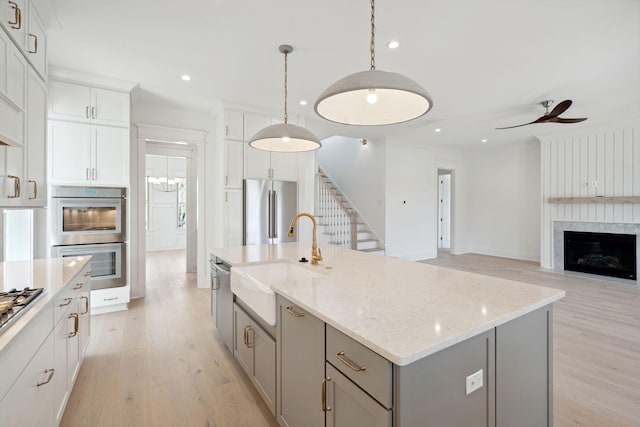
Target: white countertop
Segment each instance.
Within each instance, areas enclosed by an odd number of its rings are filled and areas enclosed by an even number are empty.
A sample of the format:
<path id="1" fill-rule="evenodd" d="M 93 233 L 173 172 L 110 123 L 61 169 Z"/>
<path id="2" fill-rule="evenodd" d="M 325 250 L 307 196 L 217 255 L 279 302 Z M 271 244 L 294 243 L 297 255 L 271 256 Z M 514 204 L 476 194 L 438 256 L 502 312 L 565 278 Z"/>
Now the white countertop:
<path id="1" fill-rule="evenodd" d="M 329 245 L 320 245 L 324 259 L 318 266 L 305 265 L 323 274 L 304 281 L 294 281 L 270 284 L 275 292 L 290 300 L 332 326 L 396 364 L 403 366 L 563 298 L 564 291 L 430 265 L 333 247 Z M 295 262 L 303 256 L 310 260 L 311 244 L 306 242 L 256 246 L 212 249 L 211 253 L 232 265 L 283 260 Z"/>
<path id="2" fill-rule="evenodd" d="M 0 351 L 34 318 L 70 281 L 76 275 L 90 262 L 91 256 L 40 259 L 29 261 L 5 262 L 0 263 L 0 291 L 6 291 L 28 287 L 33 288 L 44 288 L 45 292 L 34 302 L 29 305 L 21 316 L 4 331 L 0 335 Z"/>

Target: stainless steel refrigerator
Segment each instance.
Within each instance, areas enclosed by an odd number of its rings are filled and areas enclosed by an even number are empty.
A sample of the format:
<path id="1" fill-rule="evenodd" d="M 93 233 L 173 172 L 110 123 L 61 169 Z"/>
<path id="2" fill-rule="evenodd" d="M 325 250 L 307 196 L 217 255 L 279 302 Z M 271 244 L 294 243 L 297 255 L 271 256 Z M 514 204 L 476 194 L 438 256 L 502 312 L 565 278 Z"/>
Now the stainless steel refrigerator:
<path id="1" fill-rule="evenodd" d="M 254 179 L 246 179 L 243 184 L 244 200 L 244 218 L 243 245 L 254 245 L 270 243 L 280 243 L 296 241 L 297 237 L 295 231 L 292 237 L 287 236 L 288 229 L 291 221 L 297 213 L 297 182 Z"/>

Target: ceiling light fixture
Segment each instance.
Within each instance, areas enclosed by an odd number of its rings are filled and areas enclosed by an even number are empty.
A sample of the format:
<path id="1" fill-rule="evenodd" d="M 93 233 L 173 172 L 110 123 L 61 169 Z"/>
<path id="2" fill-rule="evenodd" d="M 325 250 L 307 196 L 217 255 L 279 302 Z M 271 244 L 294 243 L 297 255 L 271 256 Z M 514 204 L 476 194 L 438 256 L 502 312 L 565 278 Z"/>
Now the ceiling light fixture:
<path id="1" fill-rule="evenodd" d="M 399 42 L 396 40 L 392 40 L 387 43 L 387 47 L 390 49 L 397 49 L 399 46 Z"/>
<path id="2" fill-rule="evenodd" d="M 482 139 L 481 141 L 482 143 L 486 143 L 487 141 L 487 139 Z"/>
<path id="3" fill-rule="evenodd" d="M 184 81 L 191 81 L 191 76 L 190 76 L 186 74 L 185 74 L 181 76 L 181 79 Z"/>
<path id="4" fill-rule="evenodd" d="M 321 144 L 318 138 L 312 133 L 305 128 L 288 123 L 287 99 L 288 95 L 288 87 L 287 83 L 288 73 L 288 54 L 293 51 L 293 47 L 289 45 L 281 45 L 278 50 L 284 54 L 284 123 L 269 126 L 256 133 L 250 140 L 249 145 L 254 148 L 267 151 L 278 152 L 300 152 L 316 150 L 320 148 Z"/>
<path id="5" fill-rule="evenodd" d="M 441 132 L 441 129 L 440 128 L 437 128 L 433 131 L 437 133 Z"/>
<path id="6" fill-rule="evenodd" d="M 306 100 L 301 100 L 300 103 L 300 105 L 305 106 L 308 104 Z"/>
<path id="7" fill-rule="evenodd" d="M 432 108 L 433 103 L 428 93 L 416 82 L 398 73 L 377 70 L 375 63 L 375 0 L 371 0 L 371 15 L 370 70 L 359 72 L 340 79 L 324 91 L 316 102 L 314 108 L 317 114 L 326 119 L 333 122 L 352 125 L 385 125 L 405 122 L 426 114 Z"/>

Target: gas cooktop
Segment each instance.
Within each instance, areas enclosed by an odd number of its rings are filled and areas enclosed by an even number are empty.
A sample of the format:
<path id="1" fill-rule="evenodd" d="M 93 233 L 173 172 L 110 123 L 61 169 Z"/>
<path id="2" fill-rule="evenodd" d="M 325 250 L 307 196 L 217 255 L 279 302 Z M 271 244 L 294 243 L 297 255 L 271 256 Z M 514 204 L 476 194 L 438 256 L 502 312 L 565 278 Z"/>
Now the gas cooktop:
<path id="1" fill-rule="evenodd" d="M 9 326 L 23 314 L 31 303 L 37 300 L 37 298 L 43 294 L 44 290 L 43 288 L 32 289 L 27 287 L 21 290 L 14 289 L 7 292 L 0 292 L 0 334 L 7 330 Z"/>

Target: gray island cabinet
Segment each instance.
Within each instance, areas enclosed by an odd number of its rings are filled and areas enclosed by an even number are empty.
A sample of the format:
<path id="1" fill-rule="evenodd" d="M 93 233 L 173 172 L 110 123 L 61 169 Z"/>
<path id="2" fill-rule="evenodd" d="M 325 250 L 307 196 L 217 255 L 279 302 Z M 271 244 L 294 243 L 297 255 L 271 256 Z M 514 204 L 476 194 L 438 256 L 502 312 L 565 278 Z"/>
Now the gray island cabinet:
<path id="1" fill-rule="evenodd" d="M 553 427 L 552 382 L 552 304 L 564 296 L 562 291 L 465 272 L 323 246 L 323 266 L 300 265 L 297 260 L 309 251 L 305 243 L 218 249 L 211 253 L 231 264 L 231 288 L 234 293 L 234 353 L 282 427 Z M 257 290 L 272 292 L 272 310 L 241 298 L 254 296 L 243 291 L 238 281 L 250 273 L 258 284 Z"/>

